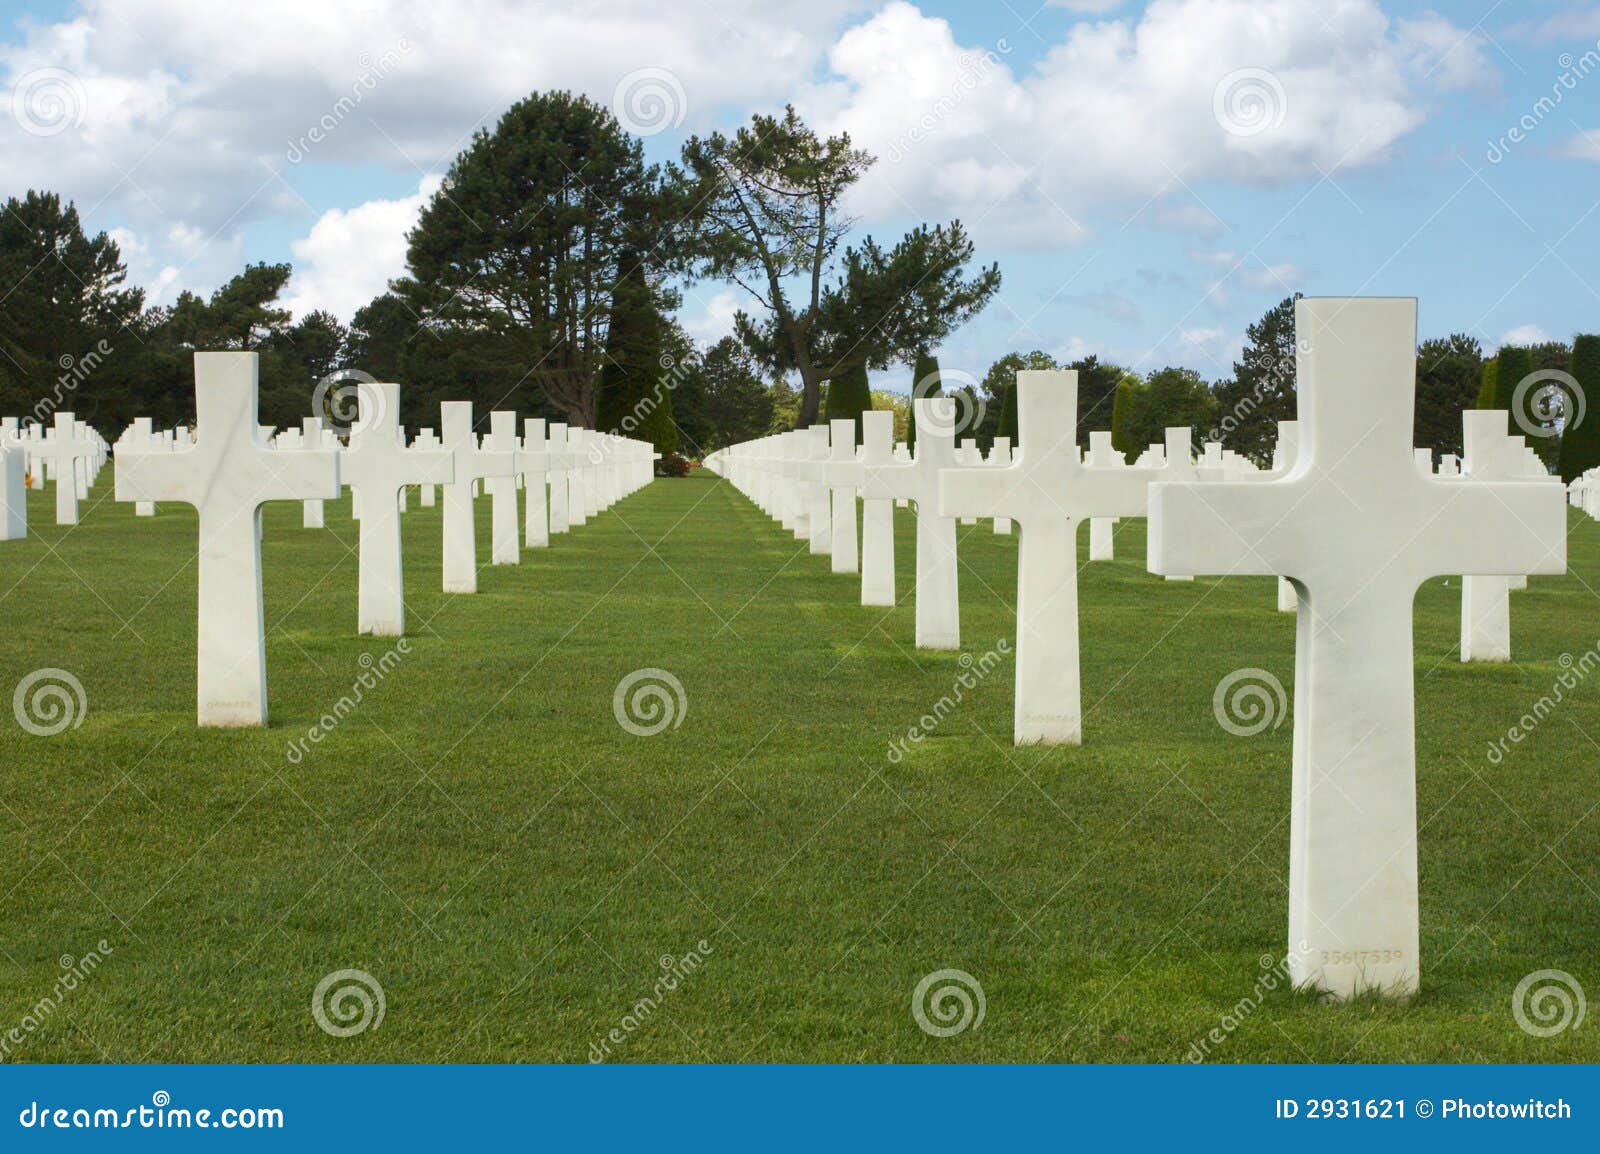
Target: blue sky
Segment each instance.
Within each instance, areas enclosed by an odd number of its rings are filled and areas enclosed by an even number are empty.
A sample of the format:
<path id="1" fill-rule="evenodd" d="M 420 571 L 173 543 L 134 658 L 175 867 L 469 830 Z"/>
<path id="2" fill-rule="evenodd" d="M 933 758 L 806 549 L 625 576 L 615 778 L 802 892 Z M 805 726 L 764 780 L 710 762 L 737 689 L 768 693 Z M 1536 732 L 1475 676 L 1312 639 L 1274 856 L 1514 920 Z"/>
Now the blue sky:
<path id="1" fill-rule="evenodd" d="M 184 287 L 205 292 L 252 260 L 293 260 L 292 305 L 348 314 L 401 269 L 404 230 L 463 140 L 527 91 L 554 86 L 584 91 L 645 131 L 649 156 L 671 158 L 689 133 L 729 127 L 792 100 L 815 126 L 850 133 L 881 159 L 852 202 L 861 232 L 892 239 L 916 222 L 960 217 L 1006 276 L 999 300 L 940 350 L 944 367 L 980 374 L 1004 351 L 1039 347 L 1066 357 L 1090 351 L 1144 371 L 1181 362 L 1212 378 L 1225 374 L 1247 324 L 1289 292 L 1418 296 L 1423 336 L 1467 330 L 1487 344 L 1600 329 L 1600 4 L 1534 1 L 1421 4 L 1386 0 L 1058 0 L 1054 3 L 642 3 L 421 3 L 375 0 L 358 8 L 290 0 L 255 13 L 197 0 L 0 3 L 0 57 L 13 115 L 0 121 L 0 166 L 9 193 L 45 186 L 75 199 L 93 227 L 115 231 L 135 277 L 163 302 Z M 686 296 L 683 321 L 706 341 L 724 331 L 741 297 L 731 285 L 699 284 Z M 904 371 L 883 374 L 877 384 L 904 387 Z M 306 135 L 330 115 L 334 124 L 315 142 Z"/>

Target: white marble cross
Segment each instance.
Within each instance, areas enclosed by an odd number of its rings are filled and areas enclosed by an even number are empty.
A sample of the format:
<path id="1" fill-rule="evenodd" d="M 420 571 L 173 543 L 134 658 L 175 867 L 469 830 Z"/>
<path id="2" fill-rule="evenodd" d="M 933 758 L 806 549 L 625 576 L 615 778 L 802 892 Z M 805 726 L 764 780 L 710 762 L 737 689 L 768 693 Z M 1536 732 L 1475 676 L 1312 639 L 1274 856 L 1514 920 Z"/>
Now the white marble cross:
<path id="1" fill-rule="evenodd" d="M 873 410 L 862 414 L 861 487 L 862 496 L 861 567 L 861 603 L 868 606 L 893 607 L 896 603 L 894 541 L 894 501 L 886 497 L 869 496 L 864 485 L 868 470 L 891 466 L 892 461 L 894 412 Z"/>
<path id="2" fill-rule="evenodd" d="M 1278 435 L 1273 454 L 1273 467 L 1270 476 L 1274 478 L 1284 476 L 1293 468 L 1298 453 L 1299 433 L 1298 421 L 1278 421 Z M 1277 609 L 1281 612 L 1296 612 L 1298 604 L 1298 594 L 1292 582 L 1288 578 L 1279 576 L 1277 584 Z"/>
<path id="3" fill-rule="evenodd" d="M 571 454 L 568 442 L 568 424 L 561 422 L 552 422 L 548 425 L 547 436 L 549 495 L 549 530 L 552 535 L 569 532 L 569 510 L 568 479 L 571 466 Z"/>
<path id="4" fill-rule="evenodd" d="M 810 554 L 830 554 L 832 547 L 831 512 L 831 499 L 830 490 L 825 478 L 831 451 L 829 425 L 817 424 L 802 431 L 802 457 L 799 470 L 806 510 Z"/>
<path id="5" fill-rule="evenodd" d="M 441 448 L 433 451 L 403 447 L 403 430 L 399 428 L 400 392 L 399 384 L 361 382 L 358 389 L 360 411 L 347 448 L 341 455 L 341 478 L 361 505 L 358 572 L 358 633 L 380 636 L 402 636 L 405 628 L 405 610 L 400 510 L 397 495 L 406 484 L 449 484 L 453 479 L 453 456 Z"/>
<path id="6" fill-rule="evenodd" d="M 159 440 L 153 428 L 153 418 L 141 417 L 134 420 L 131 431 L 130 444 L 147 452 L 160 451 L 164 446 L 164 441 Z M 135 504 L 135 516 L 155 516 L 158 508 L 154 502 L 142 501 Z"/>
<path id="7" fill-rule="evenodd" d="M 917 444 L 913 461 L 871 464 L 863 469 L 862 494 L 866 500 L 901 499 L 916 502 L 916 582 L 915 591 L 916 647 L 930 649 L 959 649 L 960 631 L 956 522 L 940 510 L 940 471 L 955 465 L 954 429 L 956 420 L 956 399 L 947 397 L 913 398 Z"/>
<path id="8" fill-rule="evenodd" d="M 412 447 L 425 451 L 437 450 L 442 446 L 436 432 L 431 427 L 420 428 L 412 443 Z M 437 486 L 430 484 L 423 484 L 419 491 L 419 505 L 425 508 L 435 507 L 437 503 Z"/>
<path id="9" fill-rule="evenodd" d="M 1298 592 L 1290 860 L 1289 969 L 1291 980 L 1346 997 L 1369 989 L 1405 996 L 1419 986 L 1412 599 L 1424 579 L 1449 574 L 1559 573 L 1565 569 L 1565 526 L 1558 488 L 1525 482 L 1482 482 L 1420 476 L 1412 457 L 1417 302 L 1409 299 L 1303 298 L 1295 303 L 1300 441 L 1296 466 L 1280 480 L 1153 485 L 1149 510 L 1152 572 L 1283 575 L 1293 578 Z"/>
<path id="10" fill-rule="evenodd" d="M 856 573 L 860 568 L 857 533 L 857 495 L 862 473 L 856 450 L 855 420 L 851 419 L 830 420 L 831 454 L 823 469 L 823 482 L 831 496 L 830 522 L 831 526 L 831 571 L 835 573 Z"/>
<path id="11" fill-rule="evenodd" d="M 300 442 L 294 451 L 307 450 L 320 450 L 341 451 L 337 441 L 324 431 L 321 417 L 304 417 L 302 421 Z M 320 529 L 325 527 L 325 506 L 322 498 L 308 498 L 302 504 L 302 527 Z"/>
<path id="12" fill-rule="evenodd" d="M 260 535 L 262 505 L 267 501 L 339 495 L 338 455 L 330 451 L 274 452 L 260 443 L 257 427 L 258 357 L 254 352 L 203 352 L 195 354 L 197 443 L 179 451 L 136 452 L 119 459 L 116 474 L 117 500 L 179 501 L 194 505 L 199 513 L 197 718 L 201 726 L 257 726 L 266 724 L 267 710 Z"/>
<path id="13" fill-rule="evenodd" d="M 486 483 L 491 499 L 491 563 L 497 565 L 520 564 L 521 532 L 517 494 L 517 477 L 523 470 L 518 458 L 520 443 L 517 433 L 517 414 L 513 411 L 496 410 L 491 413 L 491 430 L 485 446 L 492 452 L 511 455 L 514 472 L 489 477 Z"/>
<path id="14" fill-rule="evenodd" d="M 472 488 L 480 478 L 512 474 L 514 466 L 513 454 L 483 450 L 473 430 L 472 402 L 441 402 L 441 445 L 453 458 L 453 480 L 444 486 L 443 527 L 443 590 L 448 593 L 475 593 L 477 589 L 476 531 Z"/>
<path id="15" fill-rule="evenodd" d="M 76 525 L 79 518 L 79 501 L 81 497 L 87 459 L 94 450 L 93 442 L 83 434 L 83 426 L 71 413 L 56 411 L 50 437 L 44 442 L 44 451 L 53 468 L 56 488 L 56 524 Z"/>
<path id="16" fill-rule="evenodd" d="M 1113 517 L 1090 517 L 1089 561 L 1109 561 L 1114 559 L 1114 531 L 1121 518 Z M 1089 433 L 1090 447 L 1085 463 L 1096 468 L 1114 469 L 1126 466 L 1126 459 L 1112 445 L 1112 434 L 1108 431 L 1096 430 Z"/>
<path id="17" fill-rule="evenodd" d="M 1017 373 L 1015 392 L 1023 450 L 1019 461 L 1004 469 L 947 470 L 942 479 L 941 506 L 944 513 L 986 516 L 1009 515 L 1019 523 L 1016 672 L 1014 739 L 1017 744 L 1081 744 L 1082 733 L 1076 536 L 1081 519 L 1098 516 L 1140 516 L 1145 512 L 1148 482 L 1163 475 L 1160 470 L 1084 465 L 1076 443 L 1077 372 L 1025 370 Z"/>
<path id="18" fill-rule="evenodd" d="M 549 546 L 550 532 L 547 499 L 547 478 L 552 465 L 552 454 L 547 446 L 545 418 L 526 418 L 523 423 L 524 433 L 518 462 L 524 476 L 525 523 L 524 530 L 526 548 L 540 548 Z"/>
<path id="19" fill-rule="evenodd" d="M 588 515 L 588 495 L 587 454 L 589 430 L 580 426 L 569 425 L 567 429 L 567 521 L 571 527 L 581 527 L 586 524 Z"/>
<path id="20" fill-rule="evenodd" d="M 1460 657 L 1462 662 L 1507 662 L 1511 660 L 1510 591 L 1513 579 L 1503 575 L 1464 575 L 1462 581 L 1460 636 Z M 1503 410 L 1467 410 L 1463 412 L 1464 454 L 1458 476 L 1483 481 L 1506 481 L 1523 474 L 1523 438 L 1508 436 L 1508 413 Z"/>
<path id="21" fill-rule="evenodd" d="M 0 540 L 23 539 L 27 533 L 27 475 L 28 455 L 15 418 L 6 418 L 4 427 L 0 429 Z"/>
<path id="22" fill-rule="evenodd" d="M 957 464 L 966 467 L 978 467 L 984 463 L 975 438 L 962 438 L 958 444 L 956 455 Z M 957 519 L 959 525 L 975 525 L 979 522 L 977 517 L 965 517 Z"/>
<path id="23" fill-rule="evenodd" d="M 994 437 L 987 463 L 993 467 L 1006 467 L 1012 463 L 1012 449 L 1009 437 Z M 995 517 L 993 521 L 993 530 L 996 535 L 1011 535 L 1013 531 L 1013 523 L 1010 517 Z"/>

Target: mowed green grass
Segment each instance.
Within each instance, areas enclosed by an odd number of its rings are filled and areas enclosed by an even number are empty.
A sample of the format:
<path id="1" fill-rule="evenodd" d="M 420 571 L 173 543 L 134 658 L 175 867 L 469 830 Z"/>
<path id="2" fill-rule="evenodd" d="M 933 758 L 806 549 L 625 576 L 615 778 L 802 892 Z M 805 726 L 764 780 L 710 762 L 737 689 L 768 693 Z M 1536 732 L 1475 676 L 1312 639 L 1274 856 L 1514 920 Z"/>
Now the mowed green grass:
<path id="1" fill-rule="evenodd" d="M 857 577 L 837 576 L 727 484 L 707 475 L 659 481 L 514 567 L 483 567 L 476 596 L 440 594 L 440 510 L 413 508 L 403 519 L 412 634 L 400 663 L 298 763 L 287 752 L 391 645 L 356 635 L 355 531 L 346 502 L 329 504 L 327 531 L 302 530 L 297 504 L 268 507 L 264 551 L 271 728 L 204 732 L 194 726 L 195 516 L 175 505 L 148 521 L 112 500 L 108 468 L 75 530 L 53 525 L 53 494 L 33 494 L 32 537 L 0 545 L 0 697 L 41 666 L 71 670 L 88 696 L 80 727 L 33 737 L 0 710 L 0 1035 L 54 989 L 63 955 L 82 956 L 104 938 L 111 956 L 7 1055 L 23 1061 L 585 1061 L 614 1028 L 611 1061 L 1181 1061 L 1207 1032 L 1234 1024 L 1209 1051 L 1214 1061 L 1600 1060 L 1598 1015 L 1552 1038 L 1529 1037 L 1512 1019 L 1512 989 L 1530 971 L 1559 968 L 1600 994 L 1600 675 L 1588 678 L 1497 765 L 1485 753 L 1600 637 L 1600 526 L 1571 513 L 1570 573 L 1513 595 L 1515 665 L 1464 667 L 1457 658 L 1459 584 L 1433 581 L 1418 594 L 1415 627 L 1424 994 L 1411 1003 L 1331 1006 L 1278 989 L 1244 1012 L 1285 944 L 1291 725 L 1238 738 L 1213 718 L 1212 690 L 1233 669 L 1260 666 L 1292 689 L 1294 627 L 1265 578 L 1166 583 L 1144 572 L 1144 522 L 1119 524 L 1116 562 L 1085 565 L 1081 585 L 1087 743 L 1079 748 L 1012 748 L 1009 657 L 897 764 L 887 750 L 959 683 L 961 656 L 913 649 L 911 513 L 897 510 L 900 608 L 861 608 Z M 1014 635 L 1016 537 L 995 537 L 988 522 L 961 530 L 963 636 L 974 658 Z M 985 991 L 983 1023 L 949 1039 L 924 1034 L 910 1010 L 919 979 L 949 967 L 968 971 Z M 671 671 L 688 696 L 681 724 L 651 738 L 628 734 L 613 716 L 614 687 L 642 666 Z M 319 979 L 348 967 L 370 972 L 385 992 L 382 1025 L 346 1039 L 327 1035 L 310 1012 Z M 704 963 L 629 1031 L 622 1020 L 656 985 L 663 956 L 681 957 L 705 941 Z M 480 558 L 487 562 L 489 501 L 480 501 Z"/>

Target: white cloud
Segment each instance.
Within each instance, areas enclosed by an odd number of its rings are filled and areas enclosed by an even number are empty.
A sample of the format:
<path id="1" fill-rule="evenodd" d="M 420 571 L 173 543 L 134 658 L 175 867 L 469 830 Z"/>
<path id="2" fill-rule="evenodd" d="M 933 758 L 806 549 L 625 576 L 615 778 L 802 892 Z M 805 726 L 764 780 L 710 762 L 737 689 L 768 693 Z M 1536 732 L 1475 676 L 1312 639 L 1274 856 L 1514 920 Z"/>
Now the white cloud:
<path id="1" fill-rule="evenodd" d="M 1487 38 L 1475 30 L 1463 31 L 1436 13 L 1429 12 L 1413 19 L 1403 19 L 1397 22 L 1397 47 L 1414 74 L 1444 90 L 1455 90 L 1496 87 L 1499 75 L 1486 56 Z"/>
<path id="2" fill-rule="evenodd" d="M 1292 262 L 1280 262 L 1272 265 L 1262 264 L 1242 267 L 1239 272 L 1239 279 L 1246 287 L 1258 290 L 1270 290 L 1286 295 L 1298 290 L 1303 274 L 1300 268 Z"/>
<path id="3" fill-rule="evenodd" d="M 1121 7 L 1126 0 L 1047 0 L 1047 7 L 1067 9 L 1071 11 L 1090 15 L 1103 14 Z"/>
<path id="4" fill-rule="evenodd" d="M 210 0 L 81 0 L 69 21 L 26 24 L 0 47 L 0 98 L 38 88 L 31 119 L 0 115 L 0 165 L 13 189 L 50 188 L 77 202 L 92 227 L 123 227 L 161 251 L 167 229 L 178 220 L 223 245 L 256 221 L 292 219 L 304 206 L 283 177 L 297 152 L 316 165 L 382 165 L 408 174 L 443 168 L 478 128 L 491 126 L 510 104 L 536 90 L 570 88 L 610 107 L 623 77 L 642 68 L 665 69 L 680 82 L 684 132 L 703 129 L 727 108 L 776 104 L 812 75 L 844 12 L 848 0 L 810 0 L 805 5 L 750 6 L 736 15 L 712 5 L 663 6 L 650 0 L 596 0 L 577 7 L 562 0 L 496 0 L 444 5 L 422 0 L 367 0 L 357 11 L 321 0 L 273 0 L 272 4 L 226 5 Z M 167 250 L 156 263 L 181 268 L 186 257 Z"/>
<path id="5" fill-rule="evenodd" d="M 348 210 L 331 210 L 323 214 L 305 237 L 291 243 L 295 271 L 288 286 L 285 304 L 298 317 L 316 309 L 326 309 L 348 323 L 353 313 L 384 291 L 389 280 L 405 271 L 406 233 L 415 225 L 422 208 L 442 184 L 439 176 L 423 177 L 416 194 L 395 200 L 371 200 Z"/>
<path id="6" fill-rule="evenodd" d="M 1038 247 L 1074 243 L 1129 221 L 1209 237 L 1225 227 L 1186 190 L 1203 182 L 1268 184 L 1384 162 L 1425 116 L 1434 93 L 1492 75 L 1478 41 L 1432 13 L 1392 23 L 1375 0 L 1153 0 L 1142 10 L 1105 0 L 1064 0 L 1077 19 L 1040 58 L 1024 66 L 1008 41 L 963 46 L 947 23 L 898 0 L 859 20 L 856 0 L 749 6 L 732 16 L 715 5 L 663 6 L 653 0 L 490 0 L 448 7 L 423 0 L 368 0 L 358 17 L 323 0 L 282 0 L 247 8 L 206 0 L 81 0 L 69 21 L 24 26 L 18 41 L 0 45 L 0 76 L 9 88 L 47 68 L 63 125 L 0 118 L 0 165 L 15 188 L 50 187 L 77 201 L 92 227 L 119 227 L 143 242 L 142 274 L 164 294 L 216 284 L 239 269 L 223 265 L 253 223 L 294 219 L 305 207 L 291 185 L 316 165 L 341 173 L 378 165 L 409 174 L 438 170 L 512 102 L 538 89 L 569 88 L 611 106 L 623 78 L 641 69 L 665 70 L 682 93 L 680 134 L 738 121 L 792 98 L 820 129 L 850 133 L 881 158 L 851 202 L 869 223 L 961 216 L 986 248 L 1002 241 Z M 295 305 L 350 309 L 355 294 L 391 274 L 408 199 L 370 202 L 321 219 L 296 249 Z M 1269 130 L 1230 133 L 1215 112 L 1219 82 L 1243 69 L 1256 81 L 1233 96 L 1265 96 Z"/>
<path id="7" fill-rule="evenodd" d="M 1570 158 L 1600 162 L 1600 130 L 1589 130 L 1577 134 L 1564 141 L 1558 151 L 1560 155 Z"/>
<path id="8" fill-rule="evenodd" d="M 735 313 L 741 309 L 751 310 L 753 303 L 746 292 L 724 289 L 705 297 L 694 291 L 686 295 L 685 303 L 688 307 L 680 318 L 682 325 L 691 338 L 703 347 L 713 344 L 733 331 Z"/>
<path id="9" fill-rule="evenodd" d="M 1540 344 L 1551 340 L 1549 334 L 1537 324 L 1529 323 L 1512 328 L 1502 334 L 1499 341 L 1500 345 L 1512 345 L 1516 346 Z"/>
<path id="10" fill-rule="evenodd" d="M 953 214 L 1016 239 L 1070 244 L 1086 235 L 1095 216 L 1118 226 L 1156 204 L 1167 218 L 1214 229 L 1215 218 L 1188 205 L 1183 185 L 1208 179 L 1267 185 L 1325 172 L 1383 164 L 1401 139 L 1423 122 L 1431 93 L 1493 76 L 1478 41 L 1434 14 L 1393 26 L 1375 0 L 1310 4 L 1297 0 L 1154 0 L 1138 18 L 1076 23 L 1029 71 L 1013 65 L 1009 44 L 959 45 L 948 23 L 898 0 L 843 35 L 828 56 L 837 79 L 815 86 L 801 104 L 829 130 L 849 129 L 855 140 L 884 158 L 862 183 L 855 206 L 867 215 L 934 216 Z"/>

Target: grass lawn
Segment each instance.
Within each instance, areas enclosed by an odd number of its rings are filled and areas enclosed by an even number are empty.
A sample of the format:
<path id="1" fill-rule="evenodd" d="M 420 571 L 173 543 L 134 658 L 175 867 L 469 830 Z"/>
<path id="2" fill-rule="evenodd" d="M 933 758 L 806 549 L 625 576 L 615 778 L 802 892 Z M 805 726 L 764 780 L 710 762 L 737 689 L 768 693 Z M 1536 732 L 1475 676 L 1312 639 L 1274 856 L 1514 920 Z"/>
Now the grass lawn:
<path id="1" fill-rule="evenodd" d="M 912 649 L 912 516 L 897 511 L 900 608 L 861 608 L 856 577 L 837 576 L 729 486 L 708 475 L 658 481 L 515 567 L 484 567 L 475 597 L 440 593 L 440 509 L 406 514 L 409 650 L 347 718 L 296 762 L 287 752 L 392 644 L 356 635 L 355 531 L 346 502 L 328 504 L 327 531 L 302 530 L 297 505 L 268 506 L 264 556 L 271 727 L 263 731 L 198 731 L 194 715 L 195 521 L 187 506 L 144 520 L 114 500 L 108 468 L 74 530 L 54 526 L 53 493 L 32 495 L 30 538 L 0 544 L 0 695 L 41 666 L 72 671 L 88 695 L 81 727 L 35 737 L 0 711 L 0 1037 L 56 988 L 63 955 L 82 958 L 104 938 L 111 955 L 6 1054 L 19 1061 L 581 1061 L 616 1028 L 610 1058 L 629 1061 L 1180 1061 L 1207 1032 L 1235 1023 L 1209 1051 L 1215 1061 L 1600 1061 L 1600 1013 L 1552 1038 L 1530 1037 L 1512 1019 L 1512 991 L 1531 970 L 1563 969 L 1600 995 L 1600 676 L 1592 675 L 1496 765 L 1485 754 L 1600 636 L 1600 526 L 1571 511 L 1570 573 L 1513 594 L 1514 665 L 1464 667 L 1457 658 L 1459 581 L 1433 581 L 1417 595 L 1416 634 L 1423 992 L 1412 1004 L 1323 1005 L 1279 988 L 1261 996 L 1262 958 L 1285 950 L 1291 726 L 1234 737 L 1213 718 L 1212 690 L 1233 669 L 1261 666 L 1293 688 L 1293 615 L 1277 613 L 1271 579 L 1167 583 L 1144 572 L 1144 522 L 1120 522 L 1116 561 L 1085 566 L 1082 582 L 1086 746 L 1013 749 L 1010 658 L 896 763 L 887 750 L 958 684 L 960 656 Z M 961 529 L 963 636 L 974 658 L 1014 635 L 1015 543 L 985 523 Z M 987 998 L 982 1025 L 946 1039 L 927 1035 L 910 1013 L 918 980 L 946 967 L 968 971 Z M 323 975 L 349 967 L 371 973 L 387 1001 L 380 1027 L 343 1039 L 317 1027 L 311 997 Z M 670 670 L 688 696 L 680 727 L 634 737 L 613 716 L 614 687 L 641 666 Z M 631 1030 L 622 1021 L 676 959 L 705 944 L 704 961 Z M 488 559 L 488 500 L 478 502 L 480 558 Z"/>

